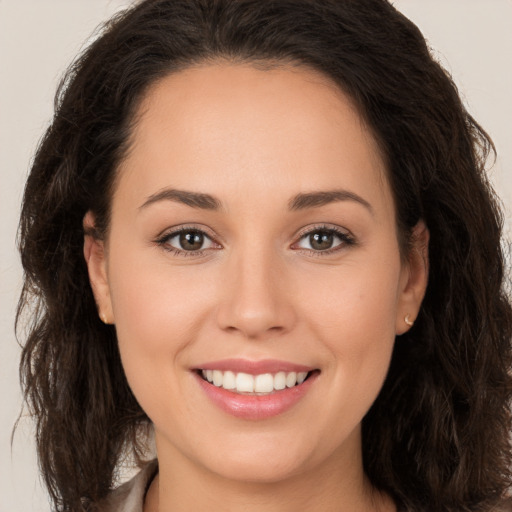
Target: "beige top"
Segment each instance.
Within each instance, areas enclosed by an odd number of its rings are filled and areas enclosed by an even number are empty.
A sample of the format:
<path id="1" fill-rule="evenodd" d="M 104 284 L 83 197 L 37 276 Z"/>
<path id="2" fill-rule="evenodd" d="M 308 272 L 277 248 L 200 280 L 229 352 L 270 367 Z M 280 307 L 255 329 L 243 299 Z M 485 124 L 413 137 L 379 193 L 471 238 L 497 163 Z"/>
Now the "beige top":
<path id="1" fill-rule="evenodd" d="M 149 486 L 158 470 L 157 460 L 155 459 L 149 463 L 136 475 L 130 480 L 121 485 L 109 494 L 106 499 L 99 504 L 98 512 L 143 512 L 144 499 Z"/>

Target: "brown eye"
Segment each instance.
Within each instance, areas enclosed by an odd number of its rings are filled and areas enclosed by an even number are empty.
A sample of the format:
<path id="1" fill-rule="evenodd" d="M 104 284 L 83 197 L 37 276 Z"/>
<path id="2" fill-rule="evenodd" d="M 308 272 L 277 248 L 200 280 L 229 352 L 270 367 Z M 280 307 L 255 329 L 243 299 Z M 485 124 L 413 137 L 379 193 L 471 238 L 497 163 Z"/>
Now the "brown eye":
<path id="1" fill-rule="evenodd" d="M 194 251 L 199 250 L 202 248 L 204 241 L 205 236 L 201 233 L 196 231 L 191 231 L 189 232 L 181 232 L 179 235 L 179 244 L 181 249 L 188 251 Z"/>
<path id="2" fill-rule="evenodd" d="M 323 227 L 321 228 L 317 228 L 303 234 L 295 246 L 295 248 L 305 249 L 313 253 L 320 253 L 324 252 L 328 254 L 333 251 L 355 244 L 353 237 L 349 233 L 342 231 L 338 228 L 333 228 Z"/>
<path id="3" fill-rule="evenodd" d="M 321 251 L 322 250 L 330 249 L 333 245 L 334 241 L 334 235 L 332 232 L 324 231 L 319 231 L 309 235 L 309 243 L 312 249 Z"/>
<path id="4" fill-rule="evenodd" d="M 200 230 L 194 229 L 187 229 L 185 228 L 165 235 L 158 240 L 157 239 L 158 244 L 169 250 L 175 251 L 177 253 L 192 253 L 218 247 L 207 234 Z"/>

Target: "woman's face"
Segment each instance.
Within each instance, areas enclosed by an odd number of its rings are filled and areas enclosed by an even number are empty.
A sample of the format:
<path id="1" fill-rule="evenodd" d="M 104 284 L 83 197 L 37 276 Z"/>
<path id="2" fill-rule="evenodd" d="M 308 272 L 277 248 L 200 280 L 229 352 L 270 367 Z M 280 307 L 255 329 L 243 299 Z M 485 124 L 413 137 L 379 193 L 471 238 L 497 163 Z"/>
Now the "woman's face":
<path id="1" fill-rule="evenodd" d="M 426 265 L 421 251 L 414 251 L 405 263 L 400 257 L 393 200 L 382 159 L 372 135 L 347 97 L 320 75 L 308 69 L 287 67 L 264 71 L 250 66 L 217 64 L 186 70 L 166 77 L 150 89 L 141 106 L 131 148 L 121 166 L 112 206 L 111 224 L 106 245 L 86 237 L 85 253 L 99 310 L 115 326 L 126 377 L 138 401 L 154 423 L 159 459 L 245 481 L 276 481 L 294 475 L 336 467 L 351 471 L 360 468 L 360 424 L 385 380 L 395 337 L 407 329 L 404 316 L 416 317 L 426 284 Z M 425 229 L 417 237 L 425 242 Z"/>

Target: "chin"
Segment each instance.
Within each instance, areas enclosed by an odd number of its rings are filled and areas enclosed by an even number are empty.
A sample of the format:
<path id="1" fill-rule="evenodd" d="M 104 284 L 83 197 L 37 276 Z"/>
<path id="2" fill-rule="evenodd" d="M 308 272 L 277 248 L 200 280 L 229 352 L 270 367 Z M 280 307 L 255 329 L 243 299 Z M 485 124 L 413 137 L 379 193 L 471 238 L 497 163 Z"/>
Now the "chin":
<path id="1" fill-rule="evenodd" d="M 209 468 L 212 472 L 225 479 L 247 484 L 276 484 L 291 479 L 301 473 L 305 470 L 303 462 L 287 460 L 273 456 L 259 459 L 247 458 L 226 459 L 222 464 L 217 464 L 213 467 Z"/>
<path id="2" fill-rule="evenodd" d="M 269 432 L 250 435 L 242 435 L 237 438 L 233 435 L 226 440 L 215 442 L 211 439 L 205 441 L 200 452 L 196 449 L 192 456 L 196 461 L 210 472 L 228 480 L 238 481 L 242 483 L 263 484 L 271 484 L 286 481 L 313 469 L 322 459 L 324 462 L 331 450 L 312 442 L 308 437 L 315 437 L 312 432 L 310 436 L 286 429 L 279 432 Z"/>

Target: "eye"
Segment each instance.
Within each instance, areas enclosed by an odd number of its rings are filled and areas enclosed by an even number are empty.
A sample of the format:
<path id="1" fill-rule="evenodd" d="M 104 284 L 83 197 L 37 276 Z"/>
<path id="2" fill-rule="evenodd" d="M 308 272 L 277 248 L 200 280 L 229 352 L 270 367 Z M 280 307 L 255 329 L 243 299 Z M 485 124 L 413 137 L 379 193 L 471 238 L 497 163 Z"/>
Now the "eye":
<path id="1" fill-rule="evenodd" d="M 317 227 L 302 234 L 299 240 L 295 245 L 296 248 L 312 251 L 317 253 L 321 252 L 328 253 L 339 250 L 345 246 L 354 244 L 355 242 L 351 235 L 339 229 L 331 227 Z"/>
<path id="2" fill-rule="evenodd" d="M 168 234 L 166 234 L 159 238 L 156 242 L 168 250 L 186 255 L 186 253 L 191 254 L 199 253 L 205 250 L 218 247 L 206 233 L 196 228 L 181 228 Z"/>

